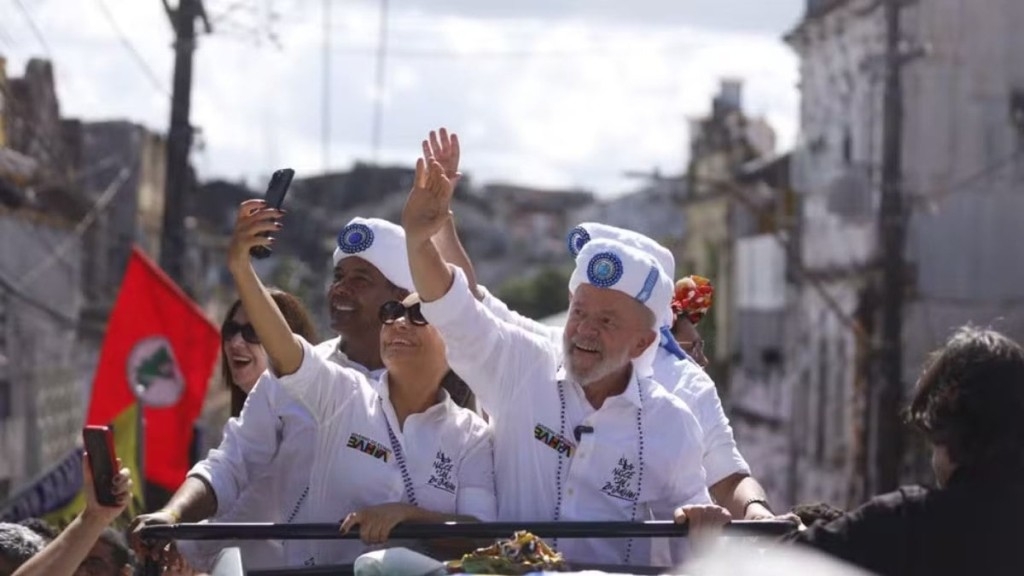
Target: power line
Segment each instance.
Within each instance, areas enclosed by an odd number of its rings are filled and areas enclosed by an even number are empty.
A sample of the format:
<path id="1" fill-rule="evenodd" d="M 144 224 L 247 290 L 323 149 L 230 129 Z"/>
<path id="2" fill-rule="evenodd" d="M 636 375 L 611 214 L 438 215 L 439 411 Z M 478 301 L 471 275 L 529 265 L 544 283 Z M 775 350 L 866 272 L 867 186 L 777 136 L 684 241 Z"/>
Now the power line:
<path id="1" fill-rule="evenodd" d="M 131 174 L 129 167 L 125 166 L 118 173 L 100 196 L 87 214 L 78 222 L 69 236 L 56 246 L 54 250 L 34 268 L 22 276 L 17 286 L 19 290 L 26 288 L 43 272 L 53 265 L 58 259 L 62 257 L 96 220 L 101 212 L 105 209 L 119 192 Z"/>
<path id="2" fill-rule="evenodd" d="M 824 285 L 822 281 L 811 274 L 799 259 L 787 258 L 787 261 L 793 264 L 793 269 L 799 280 L 808 283 L 822 300 L 825 305 L 856 338 L 865 338 L 866 335 L 864 329 L 858 321 L 845 311 Z M 702 180 L 698 182 L 718 189 L 735 198 L 749 209 L 756 213 L 762 212 L 763 208 L 750 198 L 746 194 L 740 187 L 731 182 L 723 180 Z M 788 255 L 792 252 L 792 246 L 789 238 L 782 230 L 776 230 L 770 233 L 774 240 L 784 251 Z"/>
<path id="3" fill-rule="evenodd" d="M 375 98 L 373 113 L 372 136 L 372 158 L 374 163 L 378 163 L 383 125 L 383 114 L 384 94 L 386 86 L 386 74 L 388 50 L 388 23 L 389 19 L 388 0 L 380 0 L 380 7 L 378 43 L 376 55 Z"/>
<path id="4" fill-rule="evenodd" d="M 974 185 L 987 180 L 991 176 L 997 172 L 1013 164 L 1024 157 L 1024 149 L 1018 149 L 1012 153 L 996 160 L 989 164 L 959 180 L 945 190 L 936 194 L 936 201 L 941 201 L 955 195 L 973 190 Z"/>
<path id="5" fill-rule="evenodd" d="M 45 313 L 52 317 L 65 327 L 69 328 L 73 328 L 77 326 L 78 319 L 54 308 L 42 302 L 23 292 L 5 278 L 0 275 L 0 287 L 5 289 L 24 303 Z"/>
<path id="6" fill-rule="evenodd" d="M 591 58 L 596 55 L 603 56 L 614 56 L 622 53 L 611 50 L 603 50 L 598 47 L 591 49 L 584 49 L 573 51 L 530 50 L 482 50 L 466 51 L 412 48 L 403 48 L 390 48 L 388 53 L 389 57 L 408 59 L 522 59 L 545 58 Z M 332 53 L 344 56 L 369 57 L 376 57 L 379 48 L 371 46 L 337 46 L 332 49 Z"/>
<path id="7" fill-rule="evenodd" d="M 73 242 L 79 239 L 92 224 L 103 210 L 107 207 L 121 189 L 131 173 L 128 167 L 123 167 L 119 173 L 115 176 L 96 202 L 91 210 L 77 223 L 70 236 L 55 246 L 51 247 L 51 252 L 34 268 L 22 276 L 21 281 L 17 283 L 9 281 L 0 273 L 0 286 L 8 291 L 26 304 L 49 315 L 65 327 L 73 328 L 77 326 L 78 319 L 58 310 L 47 304 L 38 300 L 25 291 L 36 277 L 56 262 L 69 249 L 73 246 Z"/>
<path id="8" fill-rule="evenodd" d="M 322 61 L 322 106 L 321 117 L 322 151 L 322 170 L 327 173 L 330 161 L 331 123 L 330 115 L 331 109 L 330 97 L 331 93 L 331 76 L 330 72 L 331 66 L 330 60 L 331 52 L 331 10 L 330 5 L 333 0 L 323 0 L 322 6 L 323 34 L 322 40 L 323 44 Z"/>
<path id="9" fill-rule="evenodd" d="M 156 90 L 169 98 L 171 97 L 170 91 L 164 86 L 155 72 L 145 59 L 136 48 L 121 28 L 104 0 L 96 0 L 99 7 L 105 18 L 115 33 L 118 37 L 120 42 Z"/>
<path id="10" fill-rule="evenodd" d="M 44 51 L 49 59 L 53 60 L 53 53 L 48 42 L 26 6 L 22 0 L 14 0 L 15 5 L 19 10 L 28 23 L 33 34 L 44 50 Z"/>

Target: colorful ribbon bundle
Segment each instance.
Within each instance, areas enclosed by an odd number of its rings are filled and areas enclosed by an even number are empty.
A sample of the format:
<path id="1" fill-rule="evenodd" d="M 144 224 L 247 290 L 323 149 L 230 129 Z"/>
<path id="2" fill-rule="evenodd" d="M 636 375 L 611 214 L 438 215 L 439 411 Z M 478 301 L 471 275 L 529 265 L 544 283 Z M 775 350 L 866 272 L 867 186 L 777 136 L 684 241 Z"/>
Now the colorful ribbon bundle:
<path id="1" fill-rule="evenodd" d="M 691 275 L 676 281 L 675 290 L 671 306 L 676 318 L 683 314 L 692 324 L 696 325 L 703 319 L 713 302 L 714 288 L 708 279 L 697 275 Z"/>

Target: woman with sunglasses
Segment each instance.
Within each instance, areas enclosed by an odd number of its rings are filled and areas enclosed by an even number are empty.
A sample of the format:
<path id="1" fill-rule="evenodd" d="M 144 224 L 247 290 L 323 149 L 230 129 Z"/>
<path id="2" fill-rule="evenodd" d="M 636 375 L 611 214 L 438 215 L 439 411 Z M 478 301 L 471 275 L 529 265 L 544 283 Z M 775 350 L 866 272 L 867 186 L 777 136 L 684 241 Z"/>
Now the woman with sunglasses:
<path id="1" fill-rule="evenodd" d="M 283 214 L 256 201 L 242 203 L 229 251 L 229 267 L 250 320 L 267 353 L 270 368 L 283 388 L 307 407 L 318 422 L 307 504 L 300 513 L 299 522 L 342 521 L 342 531 L 357 527 L 363 544 L 384 544 L 394 526 L 404 522 L 428 522 L 492 520 L 496 517 L 491 436 L 487 425 L 475 413 L 455 405 L 440 385 L 450 372 L 441 335 L 424 321 L 414 295 L 401 302 L 386 302 L 378 312 L 384 324 L 380 337 L 381 354 L 386 370 L 377 382 L 354 370 L 346 369 L 317 355 L 308 340 L 293 334 L 254 270 L 249 253 L 253 246 L 269 246 L 274 241 L 264 234 L 280 231 Z M 296 540 L 284 543 L 288 565 L 350 562 L 365 551 L 365 545 L 352 541 L 305 542 Z M 393 255 L 408 262 L 404 250 Z"/>
<path id="2" fill-rule="evenodd" d="M 284 522 L 289 519 L 266 504 L 283 497 L 281 508 L 298 502 L 306 483 L 294 473 L 295 466 L 312 458 L 312 445 L 315 434 L 315 424 L 311 415 L 299 402 L 287 397 L 276 399 L 272 390 L 254 390 L 258 381 L 268 368 L 267 355 L 240 300 L 236 300 L 229 309 L 221 326 L 222 346 L 221 364 L 222 378 L 231 395 L 230 413 L 232 418 L 225 426 L 225 435 L 219 447 L 211 452 L 209 458 L 217 458 L 223 453 L 237 450 L 241 433 L 241 416 L 251 393 L 253 405 L 248 411 L 280 414 L 273 433 L 281 437 L 281 448 L 276 454 L 266 449 L 266 464 L 237 475 L 247 482 L 238 487 L 238 497 L 232 502 L 221 503 L 210 522 Z M 236 544 L 216 541 L 179 541 L 176 546 L 178 552 L 194 569 L 209 570 L 221 549 L 227 546 L 240 546 L 249 567 L 273 567 L 283 563 L 281 543 L 271 541 L 243 541 Z M 292 332 L 312 341 L 316 341 L 316 331 L 308 311 L 298 298 L 282 290 L 268 289 L 270 295 Z M 286 404 L 277 411 L 270 405 L 279 403 Z"/>
<path id="3" fill-rule="evenodd" d="M 221 327 L 222 344 L 221 367 L 222 380 L 231 392 L 230 416 L 235 417 L 240 416 L 245 401 L 261 375 L 267 370 L 267 356 L 249 320 L 240 300 L 236 300 L 228 310 Z M 294 334 L 295 333 L 310 341 L 317 341 L 316 329 L 306 308 L 298 298 L 286 292 L 272 288 L 268 291 Z"/>

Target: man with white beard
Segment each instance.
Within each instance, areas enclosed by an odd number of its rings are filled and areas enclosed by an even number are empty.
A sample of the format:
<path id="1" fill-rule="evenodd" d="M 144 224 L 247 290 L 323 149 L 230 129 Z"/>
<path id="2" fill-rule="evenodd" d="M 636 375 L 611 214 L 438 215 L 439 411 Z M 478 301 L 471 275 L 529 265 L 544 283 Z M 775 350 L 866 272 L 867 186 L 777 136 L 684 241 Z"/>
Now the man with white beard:
<path id="1" fill-rule="evenodd" d="M 495 425 L 495 459 L 500 519 L 511 521 L 581 520 L 632 521 L 672 517 L 696 530 L 728 522 L 728 512 L 712 504 L 705 485 L 700 428 L 687 405 L 650 379 L 650 363 L 658 342 L 657 316 L 669 306 L 673 283 L 652 256 L 615 241 L 593 241 L 581 252 L 569 287 L 573 298 L 560 349 L 544 338 L 498 319 L 476 300 L 461 269 L 447 265 L 431 239 L 449 221 L 452 186 L 441 164 L 431 161 L 427 188 L 411 192 L 402 216 L 414 285 L 423 300 L 422 313 L 446 341 L 450 365 L 469 383 Z M 568 561 L 649 565 L 652 559 L 650 539 L 577 539 L 560 542 L 559 548 Z"/>
<path id="2" fill-rule="evenodd" d="M 653 379 L 683 400 L 696 416 L 704 434 L 704 452 L 703 461 L 710 493 L 715 502 L 727 508 L 734 517 L 749 520 L 777 518 L 769 508 L 765 491 L 751 473 L 750 467 L 738 450 L 729 420 L 725 413 L 714 382 L 695 360 L 687 355 L 676 342 L 670 328 L 676 319 L 670 305 L 659 313 L 660 342 L 653 361 Z M 618 241 L 643 251 L 654 257 L 670 276 L 675 271 L 675 259 L 670 251 L 649 237 L 630 230 L 593 222 L 583 222 L 571 230 L 567 239 L 570 254 L 574 257 L 592 240 L 607 239 Z M 485 306 L 500 318 L 558 342 L 562 339 L 561 330 L 515 313 L 481 286 L 477 290 Z"/>
<path id="3" fill-rule="evenodd" d="M 771 519 L 776 517 L 769 508 L 765 491 L 751 473 L 750 467 L 738 450 L 729 420 L 725 413 L 714 382 L 702 368 L 678 345 L 671 329 L 677 317 L 669 304 L 657 313 L 660 333 L 660 344 L 654 355 L 653 372 L 655 380 L 684 401 L 694 413 L 703 431 L 704 454 L 703 461 L 710 493 L 714 501 L 727 508 L 734 517 L 748 520 Z M 463 268 L 473 292 L 490 311 L 501 319 L 548 338 L 560 347 L 562 330 L 519 315 L 476 283 L 472 264 L 459 239 L 453 218 L 449 218 L 434 239 L 447 261 Z M 643 251 L 655 258 L 671 280 L 675 272 L 675 259 L 671 251 L 649 237 L 634 231 L 599 223 L 583 222 L 572 229 L 567 236 L 568 251 L 574 259 L 589 241 L 597 239 L 615 240 Z M 442 128 L 438 133 L 431 132 L 428 140 L 423 141 L 424 158 L 437 160 L 445 170 L 445 174 L 453 183 L 459 179 L 460 147 L 458 137 Z"/>

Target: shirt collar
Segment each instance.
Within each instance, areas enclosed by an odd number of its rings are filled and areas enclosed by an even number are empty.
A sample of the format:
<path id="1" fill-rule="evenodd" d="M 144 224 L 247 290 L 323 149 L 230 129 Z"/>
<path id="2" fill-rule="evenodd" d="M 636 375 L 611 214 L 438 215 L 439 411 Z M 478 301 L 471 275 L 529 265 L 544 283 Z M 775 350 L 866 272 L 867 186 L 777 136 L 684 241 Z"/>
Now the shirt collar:
<path id="1" fill-rule="evenodd" d="M 363 365 L 350 359 L 340 348 L 342 338 L 338 337 L 334 349 L 332 356 L 333 360 L 339 365 L 357 370 L 372 380 L 377 380 L 384 374 L 385 370 L 384 368 L 373 370 L 369 369 Z"/>
<path id="2" fill-rule="evenodd" d="M 390 393 L 388 381 L 388 375 L 386 370 L 382 370 L 378 379 L 373 382 L 376 391 L 380 397 L 390 405 Z M 437 404 L 432 405 L 427 411 L 439 406 L 444 407 L 447 411 L 449 408 L 449 404 L 454 404 L 449 394 L 443 387 L 439 387 L 437 398 Z"/>
<path id="3" fill-rule="evenodd" d="M 639 409 L 641 405 L 640 390 L 639 392 L 640 382 L 636 370 L 632 368 L 631 363 L 631 370 L 630 379 L 624 392 L 617 396 L 610 397 L 609 399 L 620 398 L 624 399 Z M 568 381 L 566 368 L 562 365 L 557 369 L 556 377 L 558 381 Z"/>

